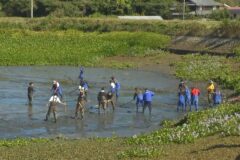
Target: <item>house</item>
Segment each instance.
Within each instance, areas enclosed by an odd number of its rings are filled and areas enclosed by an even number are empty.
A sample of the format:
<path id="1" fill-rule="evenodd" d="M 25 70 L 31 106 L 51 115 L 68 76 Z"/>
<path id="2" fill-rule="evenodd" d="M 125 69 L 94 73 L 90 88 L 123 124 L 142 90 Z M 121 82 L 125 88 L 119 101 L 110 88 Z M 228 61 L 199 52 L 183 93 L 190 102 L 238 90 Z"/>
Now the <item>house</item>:
<path id="1" fill-rule="evenodd" d="M 224 3 L 225 9 L 227 9 L 232 19 L 233 18 L 240 18 L 240 7 L 232 7 L 225 4 Z"/>
<path id="2" fill-rule="evenodd" d="M 185 4 L 187 12 L 188 15 L 203 16 L 205 16 L 210 14 L 215 10 L 217 10 L 223 8 L 223 4 L 217 2 L 213 0 L 185 0 Z M 173 16 L 180 16 L 184 13 L 173 13 Z M 183 3 L 181 0 L 181 4 Z"/>
<path id="3" fill-rule="evenodd" d="M 118 16 L 118 19 L 135 20 L 162 20 L 164 19 L 160 16 Z"/>
<path id="4" fill-rule="evenodd" d="M 186 5 L 187 5 L 190 11 L 190 14 L 197 15 L 198 15 L 202 16 L 211 14 L 214 10 L 217 10 L 223 7 L 223 4 L 216 2 L 213 0 L 188 0 Z"/>

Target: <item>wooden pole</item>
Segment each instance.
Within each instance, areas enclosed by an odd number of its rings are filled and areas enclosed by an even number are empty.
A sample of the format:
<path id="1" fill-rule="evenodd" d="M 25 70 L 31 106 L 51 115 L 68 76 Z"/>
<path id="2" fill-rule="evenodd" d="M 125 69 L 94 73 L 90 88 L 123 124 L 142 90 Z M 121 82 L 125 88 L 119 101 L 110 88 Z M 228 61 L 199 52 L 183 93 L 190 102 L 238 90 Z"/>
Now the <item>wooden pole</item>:
<path id="1" fill-rule="evenodd" d="M 185 0 L 183 2 L 183 21 L 185 18 L 185 2 L 186 4 Z"/>
<path id="2" fill-rule="evenodd" d="M 33 0 L 31 0 L 31 18 L 33 18 L 34 17 L 33 12 Z"/>

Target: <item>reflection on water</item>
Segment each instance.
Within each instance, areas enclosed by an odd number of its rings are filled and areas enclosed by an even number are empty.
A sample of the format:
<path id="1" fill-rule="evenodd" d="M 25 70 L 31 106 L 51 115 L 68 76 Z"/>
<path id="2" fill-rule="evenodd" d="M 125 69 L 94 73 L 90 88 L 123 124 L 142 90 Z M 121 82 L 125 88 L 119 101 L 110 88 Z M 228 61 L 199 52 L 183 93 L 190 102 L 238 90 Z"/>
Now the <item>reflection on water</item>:
<path id="1" fill-rule="evenodd" d="M 8 138 L 29 136 L 32 137 L 50 137 L 59 135 L 63 135 L 69 137 L 85 137 L 96 136 L 105 137 L 114 134 L 121 136 L 130 136 L 134 134 L 138 134 L 152 131 L 159 128 L 159 123 L 164 119 L 174 119 L 183 115 L 176 112 L 176 101 L 177 103 L 176 90 L 178 81 L 171 76 L 159 73 L 139 71 L 135 70 L 118 70 L 98 68 L 85 68 L 85 77 L 89 84 L 87 111 L 83 120 L 70 118 L 74 115 L 77 96 L 77 91 L 75 91 L 79 82 L 78 77 L 79 68 L 75 67 L 62 67 L 56 66 L 54 67 L 0 67 L 0 84 L 1 88 L 0 97 L 0 131 L 0 138 Z M 102 86 L 108 89 L 109 79 L 113 74 L 121 83 L 121 93 L 118 103 L 116 110 L 113 112 L 111 106 L 106 113 L 98 114 L 97 109 L 94 109 L 97 103 L 97 94 Z M 53 123 L 53 117 L 51 116 L 48 122 L 43 121 L 48 109 L 46 105 L 51 94 L 50 90 L 51 84 L 54 79 L 58 80 L 63 87 L 64 101 L 68 103 L 68 107 L 58 106 L 57 111 L 57 124 Z M 133 97 L 134 87 L 147 88 L 158 91 L 153 100 L 153 112 L 151 117 L 147 112 L 144 114 L 140 113 L 136 113 L 135 102 L 128 103 Z M 30 81 L 34 82 L 35 88 L 34 98 L 32 104 L 28 104 L 27 99 L 27 86 Z"/>

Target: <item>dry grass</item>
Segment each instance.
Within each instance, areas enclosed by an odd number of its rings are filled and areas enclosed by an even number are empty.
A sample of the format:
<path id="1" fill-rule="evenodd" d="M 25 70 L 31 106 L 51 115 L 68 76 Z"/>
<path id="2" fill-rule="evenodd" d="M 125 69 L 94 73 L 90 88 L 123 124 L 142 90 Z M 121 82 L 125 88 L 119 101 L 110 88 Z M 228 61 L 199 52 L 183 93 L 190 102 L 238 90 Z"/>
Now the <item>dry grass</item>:
<path id="1" fill-rule="evenodd" d="M 79 159 L 88 160 L 110 160 L 117 159 L 117 153 L 127 149 L 133 148 L 133 146 L 129 146 L 123 143 L 123 139 L 117 139 L 110 141 L 96 139 L 94 140 L 85 139 L 77 140 L 73 140 L 55 139 L 45 143 L 33 143 L 27 146 L 0 147 L 0 160 L 38 160 L 47 159 L 70 160 Z M 173 144 L 158 146 L 154 146 L 162 153 L 157 157 L 151 159 L 178 160 L 176 159 L 183 160 L 187 159 L 212 160 L 218 159 L 221 160 L 234 160 L 240 156 L 240 137 L 233 137 L 235 136 L 227 137 L 214 136 L 210 137 L 204 138 L 198 140 L 192 144 Z M 142 159 L 140 158 L 130 158 L 133 159 Z"/>
<path id="2" fill-rule="evenodd" d="M 240 137 L 224 137 L 224 138 L 217 136 L 212 136 L 214 137 L 209 137 L 200 139 L 196 141 L 196 142 L 192 144 L 188 144 L 170 145 L 164 147 L 165 154 L 165 158 L 163 159 L 170 159 L 174 160 L 179 159 L 183 160 L 186 159 L 190 159 L 209 160 L 213 160 L 217 159 L 226 160 L 237 160 L 236 157 L 240 156 Z"/>

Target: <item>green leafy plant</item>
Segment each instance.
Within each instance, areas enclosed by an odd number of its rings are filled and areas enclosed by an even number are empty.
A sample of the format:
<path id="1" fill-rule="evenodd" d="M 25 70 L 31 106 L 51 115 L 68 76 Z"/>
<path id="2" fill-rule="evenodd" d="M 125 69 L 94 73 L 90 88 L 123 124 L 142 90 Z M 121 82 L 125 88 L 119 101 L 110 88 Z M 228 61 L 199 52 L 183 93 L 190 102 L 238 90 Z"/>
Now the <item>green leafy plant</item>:
<path id="1" fill-rule="evenodd" d="M 154 33 L 138 32 L 132 33 L 128 32 L 94 33 L 84 33 L 74 30 L 50 32 L 47 31 L 43 32 L 39 32 L 19 30 L 0 30 L 0 56 L 1 54 L 0 63 L 2 65 L 78 65 L 93 66 L 99 62 L 102 58 L 117 55 L 139 55 L 144 54 L 149 50 L 154 50 L 163 48 L 170 42 L 170 37 Z M 123 64 L 123 67 L 129 67 L 130 64 Z"/>

